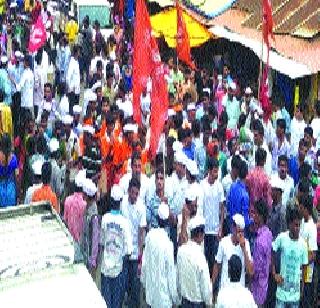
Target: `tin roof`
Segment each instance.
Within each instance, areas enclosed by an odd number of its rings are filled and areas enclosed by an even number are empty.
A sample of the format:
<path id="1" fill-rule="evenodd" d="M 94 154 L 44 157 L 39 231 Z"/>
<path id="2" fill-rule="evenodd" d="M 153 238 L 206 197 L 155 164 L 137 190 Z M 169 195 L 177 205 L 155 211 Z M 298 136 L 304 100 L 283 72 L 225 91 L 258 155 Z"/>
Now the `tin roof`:
<path id="1" fill-rule="evenodd" d="M 320 32 L 320 9 L 319 0 L 272 0 L 273 17 L 274 25 L 274 33 L 279 34 L 289 34 L 306 38 L 311 38 Z M 234 6 L 234 8 L 247 12 L 248 16 L 242 21 L 242 25 L 245 27 L 253 28 L 261 31 L 262 1 L 248 0 L 238 0 Z"/>

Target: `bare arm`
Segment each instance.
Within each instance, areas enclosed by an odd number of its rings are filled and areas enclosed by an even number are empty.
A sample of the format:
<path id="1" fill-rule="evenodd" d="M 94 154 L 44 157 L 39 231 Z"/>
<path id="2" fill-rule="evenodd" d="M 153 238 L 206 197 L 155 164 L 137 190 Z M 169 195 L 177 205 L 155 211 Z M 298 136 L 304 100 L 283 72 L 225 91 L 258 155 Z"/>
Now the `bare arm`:
<path id="1" fill-rule="evenodd" d="M 220 263 L 215 262 L 212 272 L 212 285 L 214 285 L 219 274 L 221 272 L 222 264 Z"/>
<path id="2" fill-rule="evenodd" d="M 145 239 L 145 232 L 146 228 L 139 227 L 141 228 L 139 228 L 138 243 L 139 250 L 138 253 L 139 251 L 139 256 L 142 256 L 144 243 Z"/>

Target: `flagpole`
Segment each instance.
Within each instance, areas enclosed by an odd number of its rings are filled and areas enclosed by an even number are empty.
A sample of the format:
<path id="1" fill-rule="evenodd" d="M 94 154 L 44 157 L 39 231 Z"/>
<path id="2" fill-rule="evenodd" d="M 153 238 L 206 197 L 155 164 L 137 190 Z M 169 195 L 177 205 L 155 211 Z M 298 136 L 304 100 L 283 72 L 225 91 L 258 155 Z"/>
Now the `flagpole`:
<path id="1" fill-rule="evenodd" d="M 259 68 L 258 86 L 258 100 L 260 106 L 260 95 L 261 81 L 263 65 L 264 46 L 263 32 L 263 28 L 262 27 L 261 38 L 261 56 Z M 263 11 L 262 13 L 262 23 L 263 21 Z"/>

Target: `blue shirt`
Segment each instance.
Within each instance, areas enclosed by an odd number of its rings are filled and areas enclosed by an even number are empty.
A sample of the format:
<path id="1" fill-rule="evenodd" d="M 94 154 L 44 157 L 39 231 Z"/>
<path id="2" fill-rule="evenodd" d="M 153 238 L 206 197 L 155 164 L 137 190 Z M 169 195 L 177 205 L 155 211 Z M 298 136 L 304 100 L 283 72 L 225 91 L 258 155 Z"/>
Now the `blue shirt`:
<path id="1" fill-rule="evenodd" d="M 227 208 L 231 219 L 235 214 L 240 214 L 244 216 L 245 222 L 246 227 L 250 225 L 252 221 L 249 216 L 249 194 L 244 183 L 242 181 L 238 180 L 232 184 L 230 190 L 227 200 Z"/>
<path id="2" fill-rule="evenodd" d="M 193 143 L 192 142 L 190 147 L 185 147 L 184 146 L 183 151 L 188 158 L 192 160 L 196 159 L 195 158 L 195 144 Z"/>
<path id="3" fill-rule="evenodd" d="M 299 180 L 299 166 L 298 157 L 294 156 L 292 156 L 288 161 L 288 167 L 289 175 L 293 178 L 295 186 L 298 184 Z"/>

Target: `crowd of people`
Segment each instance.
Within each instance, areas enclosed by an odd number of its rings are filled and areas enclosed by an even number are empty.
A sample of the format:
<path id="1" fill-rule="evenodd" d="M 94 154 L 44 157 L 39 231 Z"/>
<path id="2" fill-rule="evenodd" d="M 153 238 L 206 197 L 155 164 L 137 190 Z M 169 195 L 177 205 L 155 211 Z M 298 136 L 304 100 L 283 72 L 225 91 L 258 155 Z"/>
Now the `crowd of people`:
<path id="1" fill-rule="evenodd" d="M 152 106 L 149 81 L 141 96 L 142 125 L 138 126 L 133 119 L 132 94 L 132 54 L 132 27 L 115 17 L 114 33 L 107 39 L 101 34 L 100 25 L 86 16 L 80 25 L 67 2 L 16 2 L 2 9 L 0 84 L 0 208 L 41 201 L 49 202 L 56 213 L 62 217 L 74 240 L 77 254 L 82 256 L 94 280 L 101 274 L 101 293 L 108 307 L 141 307 L 141 293 L 145 294 L 145 302 L 151 307 L 203 307 L 214 304 L 219 307 L 319 307 L 320 253 L 320 101 L 315 102 L 311 121 L 306 121 L 304 101 L 296 106 L 292 118 L 281 101 L 274 101 L 271 119 L 265 116 L 252 85 L 241 86 L 234 77 L 231 67 L 226 62 L 212 74 L 206 69 L 192 70 L 170 57 L 166 64 L 169 104 L 168 114 L 156 157 L 151 159 L 148 151 L 151 137 L 149 123 Z M 40 13 L 47 29 L 47 43 L 33 55 L 27 52 L 28 29 Z M 47 8 L 58 7 L 54 14 Z"/>

